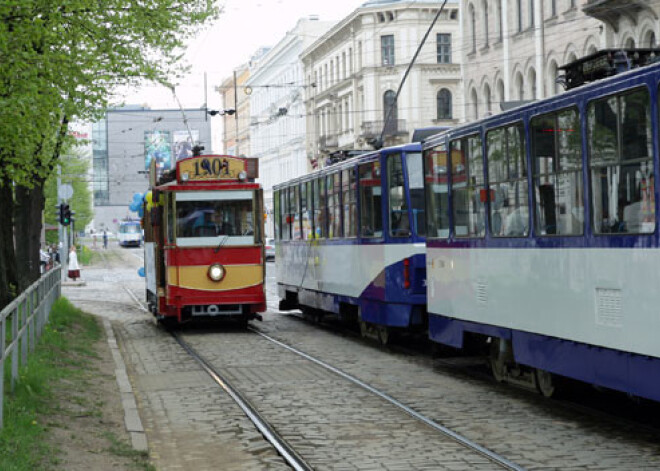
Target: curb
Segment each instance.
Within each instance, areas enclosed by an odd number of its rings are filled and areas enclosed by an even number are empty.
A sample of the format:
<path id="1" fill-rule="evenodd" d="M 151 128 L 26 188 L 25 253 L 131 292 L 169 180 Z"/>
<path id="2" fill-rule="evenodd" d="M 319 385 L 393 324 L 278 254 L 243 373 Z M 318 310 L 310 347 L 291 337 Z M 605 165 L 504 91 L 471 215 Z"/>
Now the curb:
<path id="1" fill-rule="evenodd" d="M 145 432 L 140 419 L 134 394 L 128 376 L 123 358 L 120 351 L 111 325 L 109 320 L 104 319 L 103 323 L 112 355 L 115 362 L 115 373 L 121 396 L 122 405 L 124 409 L 124 420 L 126 429 L 129 433 L 133 449 L 137 451 L 148 451 L 148 446 Z"/>

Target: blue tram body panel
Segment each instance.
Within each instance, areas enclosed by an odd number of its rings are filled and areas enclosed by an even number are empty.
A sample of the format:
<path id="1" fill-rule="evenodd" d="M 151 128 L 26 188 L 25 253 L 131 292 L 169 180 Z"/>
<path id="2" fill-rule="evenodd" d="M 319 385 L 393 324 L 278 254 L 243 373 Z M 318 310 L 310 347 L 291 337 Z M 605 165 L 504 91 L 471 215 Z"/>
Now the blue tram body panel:
<path id="1" fill-rule="evenodd" d="M 312 308 L 339 315 L 346 306 L 358 309 L 359 320 L 376 325 L 401 328 L 426 326 L 425 247 L 423 233 L 424 229 L 423 182 L 420 144 L 409 144 L 366 154 L 279 186 L 275 187 L 280 209 L 276 215 L 277 251 L 277 280 L 280 299 L 286 300 L 295 295 L 295 304 L 288 307 Z M 344 237 L 328 237 L 328 225 L 319 232 L 316 221 L 309 217 L 311 227 L 306 230 L 300 200 L 303 186 L 307 191 L 309 181 L 314 186 L 312 192 L 318 191 L 317 181 L 341 175 L 341 207 L 345 210 L 352 200 L 356 206 L 355 222 L 359 229 L 348 234 L 344 226 Z M 281 208 L 290 208 L 291 198 L 296 200 L 298 215 Z M 324 216 L 329 215 L 331 205 L 323 203 Z M 394 219 L 406 221 L 404 226 L 398 226 Z M 348 177 L 352 186 L 348 189 L 347 175 L 356 175 Z M 367 201 L 365 195 L 368 191 L 371 198 Z M 370 215 L 364 208 L 370 205 Z M 322 191 L 330 197 L 325 186 Z M 368 226 L 371 232 L 360 229 Z M 316 205 L 309 204 L 313 210 L 317 209 Z M 339 216 L 345 218 L 343 210 Z"/>
<path id="2" fill-rule="evenodd" d="M 437 207 L 429 208 L 429 227 L 438 229 L 427 241 L 428 334 L 431 341 L 462 348 L 467 333 L 505 340 L 516 363 L 651 399 L 660 401 L 660 317 L 657 310 L 660 303 L 660 248 L 658 224 L 659 137 L 658 107 L 660 79 L 660 63 L 643 67 L 445 132 L 424 142 L 427 205 L 433 201 Z M 497 233 L 502 216 L 517 212 L 527 230 L 517 234 Z M 431 168 L 449 160 L 442 174 Z M 469 165 L 480 166 L 472 181 Z M 504 186 L 504 202 L 496 193 Z M 520 129 L 521 140 L 510 138 Z M 513 164 L 520 154 L 524 165 Z M 501 160 L 489 163 L 491 155 Z M 454 159 L 467 165 L 457 167 Z"/>

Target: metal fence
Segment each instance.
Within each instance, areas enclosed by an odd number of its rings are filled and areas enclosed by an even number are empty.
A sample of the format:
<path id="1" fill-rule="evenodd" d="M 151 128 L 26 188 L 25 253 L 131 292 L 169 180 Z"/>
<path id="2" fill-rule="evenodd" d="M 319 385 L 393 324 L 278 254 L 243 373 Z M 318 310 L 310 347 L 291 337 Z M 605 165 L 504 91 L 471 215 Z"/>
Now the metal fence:
<path id="1" fill-rule="evenodd" d="M 5 360 L 11 360 L 10 388 L 13 392 L 19 373 L 19 367 L 27 364 L 29 352 L 33 351 L 40 336 L 48 320 L 52 305 L 59 298 L 61 291 L 61 264 L 43 274 L 39 280 L 34 283 L 25 291 L 0 312 L 0 371 L 3 375 L 0 379 L 0 429 L 3 425 L 4 379 L 5 369 Z"/>

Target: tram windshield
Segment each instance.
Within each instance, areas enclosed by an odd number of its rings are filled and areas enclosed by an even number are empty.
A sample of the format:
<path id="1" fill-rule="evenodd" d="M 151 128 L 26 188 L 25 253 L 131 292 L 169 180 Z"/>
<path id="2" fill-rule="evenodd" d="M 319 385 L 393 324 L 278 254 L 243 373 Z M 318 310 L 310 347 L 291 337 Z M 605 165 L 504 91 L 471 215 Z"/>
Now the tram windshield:
<path id="1" fill-rule="evenodd" d="M 260 235 L 255 233 L 255 226 L 254 199 L 253 191 L 235 191 L 233 192 L 189 192 L 176 194 L 176 210 L 175 233 L 177 245 L 198 245 L 217 244 L 219 239 L 227 238 L 227 245 L 246 244 L 255 243 Z"/>

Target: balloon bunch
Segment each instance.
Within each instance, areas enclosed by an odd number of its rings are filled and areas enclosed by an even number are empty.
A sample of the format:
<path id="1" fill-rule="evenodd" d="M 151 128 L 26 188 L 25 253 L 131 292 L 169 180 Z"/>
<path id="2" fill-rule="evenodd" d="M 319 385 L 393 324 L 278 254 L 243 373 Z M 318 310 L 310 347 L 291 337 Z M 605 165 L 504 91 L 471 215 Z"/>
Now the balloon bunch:
<path id="1" fill-rule="evenodd" d="M 133 194 L 133 199 L 129 207 L 130 210 L 137 213 L 140 218 L 142 218 L 144 210 L 143 202 L 146 194 L 138 193 Z M 149 196 L 151 196 L 151 192 L 148 192 Z"/>

